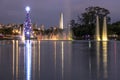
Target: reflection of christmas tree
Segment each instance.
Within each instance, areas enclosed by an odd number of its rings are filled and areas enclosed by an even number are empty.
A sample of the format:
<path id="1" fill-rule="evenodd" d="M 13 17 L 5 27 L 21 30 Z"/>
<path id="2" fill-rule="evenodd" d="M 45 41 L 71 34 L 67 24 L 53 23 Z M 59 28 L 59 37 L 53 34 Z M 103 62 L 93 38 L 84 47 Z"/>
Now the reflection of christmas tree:
<path id="1" fill-rule="evenodd" d="M 24 25 L 24 31 L 25 37 L 26 39 L 30 39 L 30 37 L 32 33 L 31 23 L 30 14 L 30 7 L 26 7 L 26 13 L 27 11 L 26 18 Z"/>

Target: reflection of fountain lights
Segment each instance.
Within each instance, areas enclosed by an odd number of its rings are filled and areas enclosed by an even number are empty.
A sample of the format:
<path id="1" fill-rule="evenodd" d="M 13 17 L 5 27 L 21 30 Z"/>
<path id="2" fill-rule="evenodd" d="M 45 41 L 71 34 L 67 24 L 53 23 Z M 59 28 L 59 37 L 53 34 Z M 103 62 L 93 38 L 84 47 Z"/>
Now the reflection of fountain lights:
<path id="1" fill-rule="evenodd" d="M 103 46 L 103 63 L 104 73 L 104 77 L 107 78 L 107 42 L 102 42 Z"/>
<path id="2" fill-rule="evenodd" d="M 116 65 L 116 41 L 114 41 L 114 53 L 115 61 L 114 59 Z"/>
<path id="3" fill-rule="evenodd" d="M 97 51 L 97 77 L 99 80 L 99 75 L 100 63 L 100 42 L 99 41 L 96 43 L 97 47 L 96 45 Z"/>
<path id="4" fill-rule="evenodd" d="M 31 41 L 27 40 L 26 43 L 26 49 L 25 47 L 26 55 L 26 70 L 27 72 L 26 75 L 27 73 L 26 77 L 27 75 L 27 80 L 30 80 L 31 76 Z"/>
<path id="5" fill-rule="evenodd" d="M 91 77 L 92 68 L 91 70 L 92 67 L 91 62 L 91 57 L 89 57 L 89 76 Z"/>
<path id="6" fill-rule="evenodd" d="M 38 63 L 39 67 L 38 65 L 39 69 L 39 76 L 40 74 L 40 63 L 41 62 L 40 58 L 41 60 L 40 55 L 40 49 L 41 51 L 40 47 L 41 49 L 40 45 L 40 41 L 38 41 L 38 54 L 39 52 L 38 57 Z M 40 75 L 39 78 L 40 80 Z"/>
<path id="7" fill-rule="evenodd" d="M 19 65 L 19 61 L 18 57 L 19 59 L 18 48 L 18 39 L 16 42 L 16 80 L 18 77 L 18 65 L 19 67 L 18 63 Z"/>
<path id="8" fill-rule="evenodd" d="M 55 49 L 54 53 L 54 57 L 55 67 L 55 72 L 56 70 L 56 41 L 54 41 L 54 51 Z"/>
<path id="9" fill-rule="evenodd" d="M 55 77 L 56 75 L 56 64 L 57 66 L 56 61 L 56 52 L 57 54 L 56 45 L 56 41 L 54 41 L 54 61 L 55 73 Z M 56 77 L 55 78 L 56 80 Z"/>

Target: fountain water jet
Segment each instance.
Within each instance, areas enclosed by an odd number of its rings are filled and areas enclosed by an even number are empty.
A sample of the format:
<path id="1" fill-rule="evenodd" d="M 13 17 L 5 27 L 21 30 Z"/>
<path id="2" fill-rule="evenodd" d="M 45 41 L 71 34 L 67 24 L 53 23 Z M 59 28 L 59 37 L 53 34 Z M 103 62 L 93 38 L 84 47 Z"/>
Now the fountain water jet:
<path id="1" fill-rule="evenodd" d="M 102 39 L 103 41 L 107 41 L 108 40 L 107 35 L 107 26 L 106 17 L 104 17 L 103 26 Z"/>
<path id="2" fill-rule="evenodd" d="M 96 40 L 99 41 L 100 41 L 100 37 L 99 26 L 99 18 L 97 14 L 96 19 Z"/>

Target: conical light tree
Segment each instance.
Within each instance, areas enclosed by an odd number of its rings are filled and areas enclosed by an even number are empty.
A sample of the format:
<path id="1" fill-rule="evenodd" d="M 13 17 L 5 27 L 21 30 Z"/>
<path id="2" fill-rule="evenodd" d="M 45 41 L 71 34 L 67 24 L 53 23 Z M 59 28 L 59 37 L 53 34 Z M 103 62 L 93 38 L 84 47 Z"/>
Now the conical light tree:
<path id="1" fill-rule="evenodd" d="M 26 19 L 24 25 L 24 29 L 25 39 L 30 39 L 30 37 L 32 33 L 31 21 L 30 14 L 30 7 L 28 5 L 25 9 L 27 13 L 26 14 Z"/>

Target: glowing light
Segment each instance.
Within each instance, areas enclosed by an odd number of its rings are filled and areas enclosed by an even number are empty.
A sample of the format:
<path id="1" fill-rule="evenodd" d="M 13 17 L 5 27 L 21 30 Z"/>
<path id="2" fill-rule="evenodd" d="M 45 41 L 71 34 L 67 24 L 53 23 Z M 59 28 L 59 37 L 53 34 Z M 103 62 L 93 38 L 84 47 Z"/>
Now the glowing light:
<path id="1" fill-rule="evenodd" d="M 30 7 L 28 6 L 24 9 L 28 12 L 30 11 Z"/>
<path id="2" fill-rule="evenodd" d="M 23 36 L 21 36 L 21 40 L 24 42 L 25 41 L 25 37 Z"/>
<path id="3" fill-rule="evenodd" d="M 96 16 L 96 40 L 99 41 L 100 41 L 100 37 L 99 26 L 99 18 L 100 17 Z"/>
<path id="4" fill-rule="evenodd" d="M 107 41 L 108 40 L 107 35 L 107 26 L 106 17 L 104 17 L 103 25 L 103 29 L 102 38 L 103 41 Z"/>
<path id="5" fill-rule="evenodd" d="M 109 40 L 105 37 L 103 37 L 103 41 L 107 41 Z"/>
<path id="6" fill-rule="evenodd" d="M 24 29 L 21 37 L 22 42 L 26 41 L 25 40 Z"/>
<path id="7" fill-rule="evenodd" d="M 29 34 L 29 32 L 26 33 Z"/>

